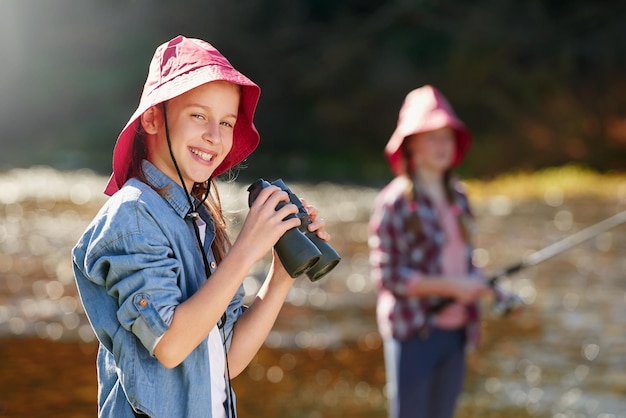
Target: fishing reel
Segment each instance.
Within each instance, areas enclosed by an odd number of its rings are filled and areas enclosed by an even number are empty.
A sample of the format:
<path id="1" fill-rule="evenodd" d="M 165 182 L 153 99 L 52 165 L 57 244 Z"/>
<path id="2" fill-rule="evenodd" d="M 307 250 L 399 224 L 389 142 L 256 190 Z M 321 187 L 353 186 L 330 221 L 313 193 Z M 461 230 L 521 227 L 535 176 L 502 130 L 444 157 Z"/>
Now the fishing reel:
<path id="1" fill-rule="evenodd" d="M 521 298 L 515 294 L 499 294 L 493 304 L 491 310 L 494 314 L 498 316 L 505 317 L 515 312 L 518 312 L 525 304 Z"/>

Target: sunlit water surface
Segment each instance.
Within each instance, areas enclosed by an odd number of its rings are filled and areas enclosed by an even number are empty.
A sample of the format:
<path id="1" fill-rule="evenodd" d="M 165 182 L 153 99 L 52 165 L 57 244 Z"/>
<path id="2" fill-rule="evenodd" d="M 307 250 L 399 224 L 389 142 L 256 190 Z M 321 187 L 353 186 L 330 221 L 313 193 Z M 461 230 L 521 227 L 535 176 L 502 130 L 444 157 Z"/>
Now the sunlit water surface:
<path id="1" fill-rule="evenodd" d="M 626 335 L 623 324 L 626 313 L 626 227 L 621 225 L 543 263 L 508 278 L 502 286 L 519 294 L 528 306 L 519 317 L 502 319 L 489 315 L 490 301 L 484 302 L 485 316 L 482 348 L 470 355 L 468 373 L 457 417 L 626 417 Z M 101 192 L 106 180 L 89 172 L 64 173 L 45 168 L 14 170 L 0 176 L 0 417 L 35 416 L 89 417 L 96 415 L 95 340 L 77 297 L 71 269 L 70 249 L 106 198 Z M 367 225 L 376 189 L 332 184 L 288 184 L 294 192 L 319 208 L 333 237 L 332 244 L 344 259 L 328 276 L 314 284 L 304 277 L 297 279 L 278 320 L 265 345 L 248 369 L 234 380 L 240 417 L 385 417 L 385 382 L 381 343 L 374 321 L 375 293 L 370 282 L 368 266 Z M 540 199 L 514 199 L 501 195 L 473 202 L 479 227 L 474 261 L 489 274 L 518 261 L 529 254 L 626 208 L 626 196 L 616 195 L 614 199 L 567 197 L 556 188 Z M 221 197 L 232 223 L 234 236 L 247 211 L 247 183 L 220 183 Z M 256 266 L 244 283 L 249 299 L 256 292 L 267 268 L 267 258 Z"/>

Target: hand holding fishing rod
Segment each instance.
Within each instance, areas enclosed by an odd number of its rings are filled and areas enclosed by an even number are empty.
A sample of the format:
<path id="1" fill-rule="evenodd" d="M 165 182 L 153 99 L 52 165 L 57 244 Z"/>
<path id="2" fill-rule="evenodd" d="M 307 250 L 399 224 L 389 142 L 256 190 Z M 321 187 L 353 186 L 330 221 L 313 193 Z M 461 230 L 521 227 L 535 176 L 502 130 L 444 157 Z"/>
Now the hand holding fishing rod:
<path id="1" fill-rule="evenodd" d="M 570 249 L 579 244 L 603 233 L 626 222 L 626 211 L 621 212 L 569 236 L 527 256 L 525 259 L 504 269 L 487 279 L 487 285 L 499 293 L 497 285 L 500 280 L 510 275 L 529 267 L 534 266 Z M 499 314 L 505 315 L 519 308 L 523 303 L 520 298 L 515 295 L 503 296 L 494 304 L 494 311 Z M 445 298 L 430 308 L 429 315 L 436 314 L 455 300 L 450 298 Z"/>

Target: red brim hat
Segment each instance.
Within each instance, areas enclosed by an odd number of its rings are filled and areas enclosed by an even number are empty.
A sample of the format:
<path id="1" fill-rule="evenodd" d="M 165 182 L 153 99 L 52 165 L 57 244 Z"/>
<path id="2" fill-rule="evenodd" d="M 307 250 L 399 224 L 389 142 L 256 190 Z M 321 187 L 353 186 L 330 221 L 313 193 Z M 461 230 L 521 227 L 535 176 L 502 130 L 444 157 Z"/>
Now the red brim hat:
<path id="1" fill-rule="evenodd" d="M 447 99 L 433 86 L 426 85 L 412 91 L 407 95 L 400 111 L 397 126 L 385 148 L 385 155 L 392 170 L 395 175 L 405 174 L 405 165 L 402 153 L 402 146 L 406 138 L 412 135 L 435 130 L 445 127 L 451 127 L 455 132 L 457 147 L 452 167 L 459 165 L 462 161 L 471 143 L 471 137 L 465 126 L 455 114 Z"/>
<path id="2" fill-rule="evenodd" d="M 214 171 L 213 176 L 218 176 L 240 163 L 252 153 L 259 143 L 259 134 L 253 122 L 253 118 L 260 94 L 260 87 L 235 69 L 217 49 L 205 41 L 178 36 L 158 47 L 150 64 L 148 75 L 138 107 L 118 137 L 113 153 L 112 174 L 105 189 L 105 194 L 111 195 L 120 189 L 127 180 L 132 157 L 133 142 L 139 127 L 140 116 L 151 107 L 176 97 L 206 83 L 221 80 L 240 85 L 242 91 L 238 115 L 233 134 L 233 146 L 226 158 Z"/>

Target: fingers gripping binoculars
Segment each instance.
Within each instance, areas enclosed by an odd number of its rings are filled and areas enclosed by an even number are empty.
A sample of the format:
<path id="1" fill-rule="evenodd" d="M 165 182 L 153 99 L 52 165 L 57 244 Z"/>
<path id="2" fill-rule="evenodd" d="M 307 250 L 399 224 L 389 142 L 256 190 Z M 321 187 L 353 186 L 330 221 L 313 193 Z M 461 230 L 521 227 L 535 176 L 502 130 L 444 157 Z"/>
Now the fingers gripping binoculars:
<path id="1" fill-rule="evenodd" d="M 277 186 L 288 194 L 290 202 L 298 207 L 298 213 L 290 215 L 285 219 L 296 217 L 301 220 L 301 225 L 285 232 L 275 245 L 274 248 L 280 260 L 290 276 L 294 278 L 305 273 L 312 282 L 319 280 L 333 269 L 341 259 L 337 252 L 325 241 L 319 238 L 315 232 L 308 231 L 308 226 L 312 221 L 300 199 L 287 187 L 281 179 L 276 180 L 270 183 L 260 178 L 248 187 L 249 196 L 248 203 L 251 207 L 261 190 L 271 185 Z M 276 207 L 277 211 L 287 203 L 282 202 Z"/>

